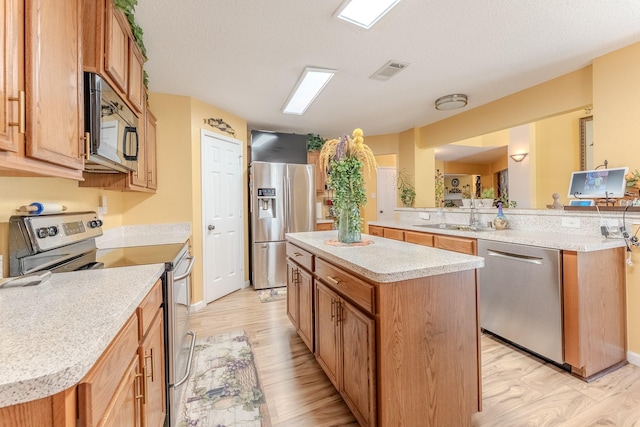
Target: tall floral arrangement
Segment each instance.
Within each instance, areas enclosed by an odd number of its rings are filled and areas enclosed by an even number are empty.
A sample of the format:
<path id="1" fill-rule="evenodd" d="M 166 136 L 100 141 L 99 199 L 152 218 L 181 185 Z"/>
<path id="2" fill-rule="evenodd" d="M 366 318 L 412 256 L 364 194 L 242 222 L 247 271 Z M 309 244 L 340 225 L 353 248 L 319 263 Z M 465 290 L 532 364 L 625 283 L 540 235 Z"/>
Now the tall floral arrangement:
<path id="1" fill-rule="evenodd" d="M 364 138 L 362 129 L 356 128 L 350 136 L 344 135 L 340 138 L 326 141 L 320 153 L 320 167 L 328 172 L 328 183 L 334 191 L 333 206 L 337 213 L 338 239 L 345 243 L 353 243 L 361 240 L 360 208 L 365 205 L 367 200 L 364 188 L 363 168 L 365 167 L 369 175 L 372 168 L 377 166 L 373 153 L 368 146 L 364 144 Z"/>
<path id="2" fill-rule="evenodd" d="M 437 168 L 435 176 L 435 203 L 436 207 L 444 207 L 444 175 Z"/>

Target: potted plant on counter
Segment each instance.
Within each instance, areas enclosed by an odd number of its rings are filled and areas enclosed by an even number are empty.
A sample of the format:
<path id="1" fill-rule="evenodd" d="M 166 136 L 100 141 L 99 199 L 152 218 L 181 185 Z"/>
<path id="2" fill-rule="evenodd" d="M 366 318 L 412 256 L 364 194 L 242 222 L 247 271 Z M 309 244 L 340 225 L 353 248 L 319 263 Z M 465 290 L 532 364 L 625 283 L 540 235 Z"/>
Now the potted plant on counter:
<path id="1" fill-rule="evenodd" d="M 361 242 L 361 231 L 360 208 L 366 203 L 367 199 L 364 187 L 363 168 L 364 166 L 369 174 L 371 169 L 377 166 L 373 153 L 364 142 L 363 131 L 357 127 L 353 132 L 352 136 L 344 135 L 340 138 L 327 141 L 320 152 L 320 163 L 323 170 L 328 170 L 329 183 L 334 192 L 333 203 L 337 216 L 338 241 L 349 244 Z"/>
<path id="2" fill-rule="evenodd" d="M 489 187 L 491 188 L 487 188 L 483 189 L 481 194 L 482 204 L 483 207 L 488 208 L 493 207 L 495 196 L 495 191 L 493 187 Z"/>
<path id="3" fill-rule="evenodd" d="M 461 195 L 462 195 L 462 206 L 465 208 L 469 208 L 471 205 L 471 197 L 470 186 L 468 185 L 463 186 L 463 187 Z"/>

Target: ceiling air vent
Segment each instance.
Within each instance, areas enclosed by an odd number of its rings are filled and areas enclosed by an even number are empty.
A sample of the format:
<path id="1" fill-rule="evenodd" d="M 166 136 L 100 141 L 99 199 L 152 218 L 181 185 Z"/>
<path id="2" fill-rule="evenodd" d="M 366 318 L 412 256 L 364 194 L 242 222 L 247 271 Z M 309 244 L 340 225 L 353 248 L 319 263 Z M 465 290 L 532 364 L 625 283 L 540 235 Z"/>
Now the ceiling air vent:
<path id="1" fill-rule="evenodd" d="M 369 77 L 372 79 L 384 81 L 389 80 L 393 76 L 405 68 L 410 64 L 398 61 L 392 60 L 385 64 Z"/>

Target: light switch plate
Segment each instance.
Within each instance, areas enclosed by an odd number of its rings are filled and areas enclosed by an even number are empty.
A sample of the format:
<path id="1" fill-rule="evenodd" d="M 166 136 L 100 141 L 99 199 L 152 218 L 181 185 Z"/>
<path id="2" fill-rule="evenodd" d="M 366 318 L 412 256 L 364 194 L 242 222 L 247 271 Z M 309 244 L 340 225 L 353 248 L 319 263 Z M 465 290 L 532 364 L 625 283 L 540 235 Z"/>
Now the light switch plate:
<path id="1" fill-rule="evenodd" d="M 567 228 L 575 228 L 579 229 L 581 226 L 580 219 L 578 218 L 562 218 L 562 227 Z"/>

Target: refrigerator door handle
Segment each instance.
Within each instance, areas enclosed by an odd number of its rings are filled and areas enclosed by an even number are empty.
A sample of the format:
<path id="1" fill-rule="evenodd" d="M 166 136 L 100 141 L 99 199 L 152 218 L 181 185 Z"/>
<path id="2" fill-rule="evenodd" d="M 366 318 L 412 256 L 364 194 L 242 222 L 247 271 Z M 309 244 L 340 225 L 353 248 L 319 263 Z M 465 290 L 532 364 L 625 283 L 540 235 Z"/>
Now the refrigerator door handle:
<path id="1" fill-rule="evenodd" d="M 284 205 L 283 210 L 283 219 L 285 227 L 284 233 L 290 232 L 289 216 L 290 202 L 290 196 L 291 198 L 289 183 L 286 174 L 283 179 L 283 191 L 284 189 L 283 202 Z"/>

